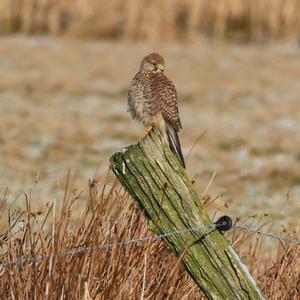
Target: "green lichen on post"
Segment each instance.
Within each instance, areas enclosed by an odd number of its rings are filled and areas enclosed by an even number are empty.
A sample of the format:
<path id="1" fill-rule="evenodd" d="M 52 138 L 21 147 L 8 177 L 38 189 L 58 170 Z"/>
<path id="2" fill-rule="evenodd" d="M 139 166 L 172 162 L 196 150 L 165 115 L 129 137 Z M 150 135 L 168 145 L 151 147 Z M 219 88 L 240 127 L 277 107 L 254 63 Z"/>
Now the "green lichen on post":
<path id="1" fill-rule="evenodd" d="M 213 223 L 204 211 L 203 206 L 195 191 L 192 183 L 187 174 L 169 148 L 163 144 L 158 133 L 154 131 L 139 143 L 114 154 L 110 160 L 112 169 L 121 183 L 139 206 L 151 224 L 151 229 L 157 234 L 163 234 L 175 231 L 201 227 L 203 229 L 182 234 L 171 235 L 164 238 L 167 245 L 178 255 L 182 255 L 182 262 L 198 285 L 209 299 L 264 299 L 252 276 L 235 251 L 222 234 L 213 228 L 206 226 Z"/>

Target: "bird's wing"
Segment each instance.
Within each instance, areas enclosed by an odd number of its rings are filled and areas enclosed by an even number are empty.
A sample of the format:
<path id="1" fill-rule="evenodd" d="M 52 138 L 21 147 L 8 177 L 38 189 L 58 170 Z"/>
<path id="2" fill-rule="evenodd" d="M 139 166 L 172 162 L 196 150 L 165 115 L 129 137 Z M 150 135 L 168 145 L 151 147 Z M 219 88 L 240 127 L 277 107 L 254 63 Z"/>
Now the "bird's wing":
<path id="1" fill-rule="evenodd" d="M 159 110 L 162 114 L 165 121 L 173 127 L 177 133 L 182 127 L 179 115 L 178 107 L 177 102 L 177 92 L 175 86 L 171 80 L 161 72 L 154 77 L 152 91 L 153 91 L 155 100 L 151 102 L 153 102 L 154 109 L 157 113 Z"/>
<path id="2" fill-rule="evenodd" d="M 133 90 L 134 83 L 135 85 L 134 78 L 128 90 L 127 98 L 128 104 L 127 111 L 130 112 L 131 112 L 132 118 L 135 119 L 136 117 L 135 103 L 134 99 Z"/>
<path id="3" fill-rule="evenodd" d="M 157 87 L 156 76 L 153 76 L 153 74 L 146 74 L 144 78 L 144 82 L 142 90 L 143 92 L 143 96 L 145 103 L 145 109 L 146 113 L 152 116 L 158 114 L 161 110 Z"/>
<path id="4" fill-rule="evenodd" d="M 156 113 L 161 112 L 162 115 L 165 121 L 166 127 L 165 126 L 166 133 L 169 143 L 170 148 L 175 155 L 177 156 L 183 167 L 185 167 L 185 163 L 181 148 L 180 141 L 179 142 L 178 132 L 182 127 L 179 115 L 178 107 L 177 102 L 177 94 L 176 89 L 172 81 L 168 79 L 165 75 L 161 73 L 162 74 L 156 74 L 151 81 L 151 93 L 152 98 L 150 102 L 153 108 L 152 112 Z"/>

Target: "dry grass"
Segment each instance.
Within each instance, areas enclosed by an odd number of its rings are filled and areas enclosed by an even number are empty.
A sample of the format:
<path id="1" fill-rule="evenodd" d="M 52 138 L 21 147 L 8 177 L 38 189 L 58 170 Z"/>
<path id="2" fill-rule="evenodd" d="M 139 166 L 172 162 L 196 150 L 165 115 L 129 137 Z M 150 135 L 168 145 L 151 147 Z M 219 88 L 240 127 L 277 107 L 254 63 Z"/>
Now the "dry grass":
<path id="1" fill-rule="evenodd" d="M 53 0 L 0 0 L 0 24 L 2 32 L 21 31 L 27 33 L 38 33 L 49 32 L 55 34 L 71 33 L 76 35 L 111 38 L 147 39 L 154 40 L 193 39 L 204 34 L 214 36 L 244 40 L 256 40 L 268 38 L 285 38 L 298 36 L 300 23 L 299 16 L 300 2 L 296 0 L 219 0 L 215 1 L 207 0 L 186 0 L 148 1 L 132 0 L 128 1 L 116 0 L 107 1 L 91 0 L 87 1 L 65 0 L 61 1 Z"/>
<path id="2" fill-rule="evenodd" d="M 26 196 L 27 207 L 25 211 L 14 210 L 7 202 L 5 195 L 0 206 L 1 220 L 6 219 L 5 224 L 1 228 L 1 261 L 9 262 L 30 256 L 44 255 L 49 257 L 42 262 L 28 263 L 23 265 L 2 267 L 0 278 L 0 295 L 2 299 L 196 299 L 204 299 L 195 284 L 181 266 L 177 258 L 167 250 L 162 241 L 151 241 L 123 246 L 118 245 L 122 241 L 149 235 L 143 216 L 116 182 L 109 184 L 106 179 L 102 182 L 92 181 L 89 185 L 89 196 L 83 200 L 79 192 L 68 182 L 64 197 L 48 205 L 43 218 L 31 210 L 32 193 Z M 279 244 L 276 256 L 267 259 L 262 246 L 266 241 L 260 238 L 248 240 L 248 236 L 235 232 L 233 236 L 234 244 L 269 299 L 299 299 L 300 293 L 300 247 Z M 70 255 L 61 255 L 66 249 L 92 246 L 107 243 L 114 245 L 110 248 Z M 73 218 L 74 208 L 78 201 L 85 201 L 85 207 L 76 223 Z M 55 206 L 59 203 L 63 204 L 60 210 Z"/>

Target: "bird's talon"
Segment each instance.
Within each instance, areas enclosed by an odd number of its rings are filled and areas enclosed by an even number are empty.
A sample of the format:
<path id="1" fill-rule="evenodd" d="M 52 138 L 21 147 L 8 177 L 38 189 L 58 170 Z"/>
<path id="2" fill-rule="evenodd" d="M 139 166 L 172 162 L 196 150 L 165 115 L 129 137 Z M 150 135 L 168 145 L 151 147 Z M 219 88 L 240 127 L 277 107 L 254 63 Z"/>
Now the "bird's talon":
<path id="1" fill-rule="evenodd" d="M 147 127 L 146 130 L 147 134 L 150 134 L 151 130 L 152 132 L 153 126 L 149 126 L 151 127 Z"/>

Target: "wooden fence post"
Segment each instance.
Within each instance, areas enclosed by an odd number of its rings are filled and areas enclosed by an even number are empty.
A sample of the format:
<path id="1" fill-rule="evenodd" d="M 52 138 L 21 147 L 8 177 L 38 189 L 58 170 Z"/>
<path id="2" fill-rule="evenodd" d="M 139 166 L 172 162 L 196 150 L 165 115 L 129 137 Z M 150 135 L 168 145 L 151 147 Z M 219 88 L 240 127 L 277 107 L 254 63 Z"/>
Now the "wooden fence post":
<path id="1" fill-rule="evenodd" d="M 111 168 L 121 183 L 143 211 L 146 217 L 150 222 L 151 230 L 158 234 L 163 234 L 175 231 L 201 227 L 198 231 L 188 231 L 184 234 L 175 234 L 164 237 L 164 241 L 177 255 L 181 255 L 183 264 L 204 293 L 210 299 L 265 299 L 248 270 L 236 252 L 223 235 L 217 230 L 206 225 L 213 223 L 204 211 L 203 206 L 195 191 L 192 183 L 187 174 L 168 147 L 162 143 L 160 136 L 154 131 L 139 143 L 128 147 L 114 154 L 110 160 Z"/>

